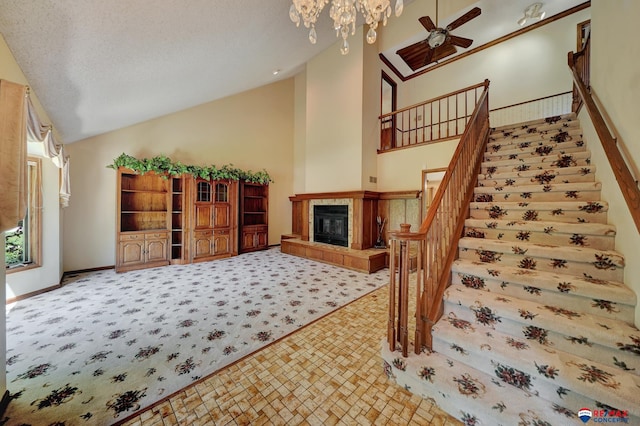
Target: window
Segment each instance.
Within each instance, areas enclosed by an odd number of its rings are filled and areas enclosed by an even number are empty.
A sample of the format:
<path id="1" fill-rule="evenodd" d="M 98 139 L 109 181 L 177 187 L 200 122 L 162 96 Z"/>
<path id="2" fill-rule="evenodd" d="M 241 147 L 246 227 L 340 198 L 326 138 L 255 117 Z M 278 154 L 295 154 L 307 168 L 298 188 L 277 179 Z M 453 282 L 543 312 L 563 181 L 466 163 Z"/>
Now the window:
<path id="1" fill-rule="evenodd" d="M 41 168 L 41 163 L 40 159 L 30 157 L 28 160 L 27 179 L 28 194 L 27 203 L 27 212 L 25 217 L 21 220 L 16 228 L 9 230 L 5 232 L 5 260 L 7 273 L 23 270 L 29 268 L 37 267 L 41 265 L 41 223 L 42 219 Z"/>

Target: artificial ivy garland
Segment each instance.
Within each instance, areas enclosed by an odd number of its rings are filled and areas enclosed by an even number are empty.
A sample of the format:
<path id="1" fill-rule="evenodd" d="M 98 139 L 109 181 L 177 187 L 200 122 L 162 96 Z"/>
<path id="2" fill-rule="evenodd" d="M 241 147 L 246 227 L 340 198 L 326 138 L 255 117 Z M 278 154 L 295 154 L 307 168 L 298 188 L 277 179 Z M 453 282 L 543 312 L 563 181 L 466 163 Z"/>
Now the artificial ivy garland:
<path id="1" fill-rule="evenodd" d="M 160 155 L 149 159 L 138 159 L 124 153 L 114 159 L 113 163 L 106 167 L 116 169 L 123 167 L 136 171 L 142 174 L 152 171 L 165 177 L 169 175 L 174 176 L 184 174 L 190 174 L 196 177 L 209 180 L 221 180 L 225 179 L 234 180 L 243 180 L 249 182 L 267 185 L 273 181 L 266 170 L 256 172 L 246 171 L 236 168 L 232 164 L 224 165 L 219 169 L 214 165 L 207 166 L 185 165 L 180 162 L 174 162 L 168 157 L 164 155 Z"/>

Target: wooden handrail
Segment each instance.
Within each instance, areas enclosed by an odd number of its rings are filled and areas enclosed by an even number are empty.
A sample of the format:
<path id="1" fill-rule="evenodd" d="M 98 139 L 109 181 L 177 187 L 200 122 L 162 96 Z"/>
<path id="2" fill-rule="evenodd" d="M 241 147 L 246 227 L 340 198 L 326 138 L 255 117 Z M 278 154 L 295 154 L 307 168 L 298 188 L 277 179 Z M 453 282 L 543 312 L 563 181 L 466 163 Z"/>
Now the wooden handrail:
<path id="1" fill-rule="evenodd" d="M 588 88 L 581 77 L 576 64 L 576 53 L 568 52 L 568 64 L 571 70 L 576 90 L 583 102 L 591 119 L 618 184 L 629 209 L 638 231 L 640 232 L 640 191 L 634 178 L 622 155 L 617 146 L 616 140 L 612 135 Z M 588 50 L 588 43 L 586 46 Z"/>
<path id="2" fill-rule="evenodd" d="M 457 252 L 457 245 L 462 233 L 488 139 L 489 132 L 488 81 L 483 82 L 485 88 L 478 101 L 431 204 L 426 217 L 417 233 L 411 233 L 407 227 L 398 232 L 391 232 L 391 252 L 389 325 L 388 336 L 390 349 L 394 350 L 397 343 L 403 348 L 403 356 L 406 356 L 407 339 L 408 273 L 410 266 L 406 246 L 412 241 L 418 241 L 418 268 L 416 276 L 416 335 L 414 347 L 416 353 L 420 353 L 423 346 L 432 349 L 431 327 L 442 315 L 444 293 L 450 282 L 451 274 L 450 269 Z M 395 255 L 399 241 L 400 243 L 399 263 L 396 268 Z M 401 284 L 396 288 L 396 269 Z"/>

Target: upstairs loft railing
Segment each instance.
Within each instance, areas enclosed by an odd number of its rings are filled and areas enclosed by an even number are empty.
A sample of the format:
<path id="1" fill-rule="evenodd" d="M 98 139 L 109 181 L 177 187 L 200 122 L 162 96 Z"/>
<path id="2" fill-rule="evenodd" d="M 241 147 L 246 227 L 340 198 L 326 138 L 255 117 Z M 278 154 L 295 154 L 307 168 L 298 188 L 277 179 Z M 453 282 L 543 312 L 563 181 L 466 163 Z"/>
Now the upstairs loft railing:
<path id="1" fill-rule="evenodd" d="M 585 48 L 579 53 L 568 52 L 568 63 L 573 76 L 575 90 L 583 103 L 590 117 L 622 193 L 629 209 L 638 231 L 640 232 L 640 189 L 629 168 L 604 118 L 602 113 L 595 102 L 590 92 L 589 81 L 583 78 L 589 78 L 589 71 L 588 60 L 590 56 L 589 51 L 590 49 L 588 39 Z"/>
<path id="2" fill-rule="evenodd" d="M 410 225 L 401 225 L 400 231 L 390 233 L 390 295 L 388 325 L 388 344 L 392 352 L 400 345 L 404 358 L 408 355 L 410 328 L 415 327 L 414 351 L 419 354 L 424 346 L 430 349 L 432 345 L 431 328 L 442 315 L 443 307 L 443 295 L 451 280 L 450 268 L 456 256 L 458 241 L 462 233 L 466 218 L 489 135 L 488 80 L 481 84 L 484 89 L 480 95 L 455 152 L 429 208 L 427 215 L 418 232 L 410 233 Z M 409 274 L 414 252 L 416 257 L 415 323 L 409 324 Z"/>
<path id="3" fill-rule="evenodd" d="M 485 82 L 456 91 L 413 105 L 380 116 L 381 139 L 379 152 L 383 152 L 442 140 L 458 138 L 462 135 L 482 92 L 485 87 Z"/>
<path id="4" fill-rule="evenodd" d="M 521 123 L 542 118 L 558 116 L 572 112 L 572 92 L 569 91 L 547 96 L 493 109 L 490 110 L 490 124 L 494 128 L 513 123 Z"/>

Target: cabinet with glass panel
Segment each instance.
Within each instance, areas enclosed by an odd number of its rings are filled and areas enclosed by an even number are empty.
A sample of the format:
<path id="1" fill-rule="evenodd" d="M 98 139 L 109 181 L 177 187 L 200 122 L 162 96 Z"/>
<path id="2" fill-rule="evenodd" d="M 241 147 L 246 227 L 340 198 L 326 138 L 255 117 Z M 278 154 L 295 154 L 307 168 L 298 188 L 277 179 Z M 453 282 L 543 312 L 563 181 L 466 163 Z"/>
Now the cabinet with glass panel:
<path id="1" fill-rule="evenodd" d="M 210 260 L 216 258 L 232 256 L 238 254 L 235 232 L 237 228 L 236 212 L 237 198 L 237 181 L 210 181 L 198 178 L 195 182 L 195 192 L 193 213 L 193 220 L 194 226 L 192 244 L 193 261 Z"/>

